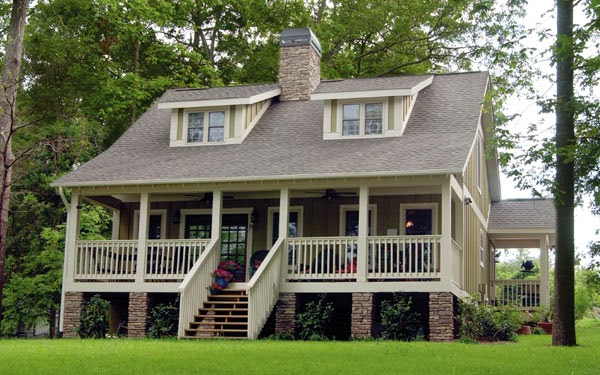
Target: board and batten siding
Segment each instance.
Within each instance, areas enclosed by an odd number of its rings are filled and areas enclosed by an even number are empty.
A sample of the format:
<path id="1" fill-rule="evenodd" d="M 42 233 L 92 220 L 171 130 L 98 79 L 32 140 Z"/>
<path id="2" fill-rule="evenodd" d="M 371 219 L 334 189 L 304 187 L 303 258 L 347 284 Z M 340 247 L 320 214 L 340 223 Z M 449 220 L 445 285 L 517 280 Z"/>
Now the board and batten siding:
<path id="1" fill-rule="evenodd" d="M 472 152 L 468 161 L 464 177 L 464 183 L 471 197 L 473 202 L 465 207 L 465 246 L 464 250 L 465 260 L 465 290 L 472 295 L 477 295 L 480 291 L 485 299 L 486 289 L 483 285 L 487 285 L 489 278 L 488 270 L 489 264 L 489 245 L 486 227 L 489 216 L 490 202 L 490 198 L 487 172 L 485 158 L 485 149 L 483 140 L 478 134 L 478 142 L 475 142 Z M 481 259 L 480 252 L 480 247 L 481 235 L 483 235 L 483 259 Z M 480 169 L 480 184 L 478 187 L 478 166 Z"/>

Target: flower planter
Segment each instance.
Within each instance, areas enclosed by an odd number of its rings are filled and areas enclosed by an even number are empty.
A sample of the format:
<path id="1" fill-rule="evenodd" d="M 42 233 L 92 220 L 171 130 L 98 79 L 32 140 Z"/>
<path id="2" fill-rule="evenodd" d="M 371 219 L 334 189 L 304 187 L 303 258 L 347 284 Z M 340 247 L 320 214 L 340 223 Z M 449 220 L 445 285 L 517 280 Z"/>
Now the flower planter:
<path id="1" fill-rule="evenodd" d="M 215 279 L 215 283 L 219 284 L 222 288 L 226 288 L 227 286 L 227 282 L 225 278 L 220 277 L 216 277 Z"/>
<path id="2" fill-rule="evenodd" d="M 553 323 L 549 322 L 539 322 L 538 321 L 537 326 L 541 328 L 548 334 L 552 334 L 552 331 Z"/>
<path id="3" fill-rule="evenodd" d="M 517 334 L 522 335 L 531 335 L 532 331 L 531 330 L 531 326 L 527 325 L 522 325 L 520 329 L 517 332 Z"/>

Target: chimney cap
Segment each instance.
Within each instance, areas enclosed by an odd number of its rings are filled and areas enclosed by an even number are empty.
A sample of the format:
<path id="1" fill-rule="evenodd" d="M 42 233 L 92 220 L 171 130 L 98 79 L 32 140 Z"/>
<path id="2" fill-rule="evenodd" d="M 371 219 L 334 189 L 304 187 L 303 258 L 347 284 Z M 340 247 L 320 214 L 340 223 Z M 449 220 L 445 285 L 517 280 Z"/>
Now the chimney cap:
<path id="1" fill-rule="evenodd" d="M 308 45 L 312 46 L 314 50 L 318 53 L 319 57 L 322 55 L 322 52 L 320 44 L 318 40 L 310 28 L 292 28 L 290 29 L 284 29 L 281 34 L 280 43 L 280 47 L 300 46 L 304 45 Z"/>

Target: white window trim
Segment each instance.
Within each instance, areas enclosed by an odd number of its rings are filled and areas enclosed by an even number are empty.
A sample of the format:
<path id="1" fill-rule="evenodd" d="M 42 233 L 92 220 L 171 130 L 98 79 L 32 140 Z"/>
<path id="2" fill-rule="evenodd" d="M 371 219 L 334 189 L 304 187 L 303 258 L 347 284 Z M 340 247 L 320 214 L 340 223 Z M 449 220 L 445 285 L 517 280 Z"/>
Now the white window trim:
<path id="1" fill-rule="evenodd" d="M 166 239 L 166 225 L 167 209 L 149 209 L 149 215 L 161 215 L 161 239 Z M 138 209 L 134 210 L 133 227 L 133 239 L 138 239 L 139 232 L 140 210 Z"/>
<path id="2" fill-rule="evenodd" d="M 385 137 L 388 130 L 388 120 L 389 116 L 388 113 L 389 107 L 388 102 L 388 98 L 369 98 L 371 99 L 351 100 L 344 100 L 338 101 L 336 110 L 337 112 L 336 134 L 343 139 L 370 138 L 376 138 Z M 369 135 L 365 134 L 366 123 L 365 116 L 365 104 L 382 104 L 382 134 L 373 134 Z M 351 105 L 353 104 L 360 105 L 359 130 L 359 135 L 343 135 L 343 109 L 344 105 Z"/>
<path id="3" fill-rule="evenodd" d="M 280 211 L 279 207 L 273 206 L 268 207 L 267 232 L 267 248 L 269 249 L 275 244 L 272 243 L 273 233 L 273 214 Z M 297 229 L 298 233 L 298 237 L 303 237 L 303 206 L 292 206 L 288 209 L 290 213 L 296 212 L 298 215 L 298 227 Z"/>
<path id="4" fill-rule="evenodd" d="M 215 107 L 213 108 L 186 108 L 183 112 L 182 135 L 182 141 L 186 146 L 209 145 L 221 145 L 226 143 L 229 135 L 230 115 L 230 107 Z M 222 141 L 214 142 L 208 142 L 209 126 L 209 112 L 224 112 L 224 137 Z M 188 130 L 189 114 L 191 113 L 204 113 L 203 140 L 198 142 L 188 142 Z"/>
<path id="5" fill-rule="evenodd" d="M 432 209 L 432 235 L 439 235 L 438 228 L 438 203 L 434 202 L 428 202 L 426 203 L 400 203 L 400 213 L 399 230 L 401 235 L 406 235 L 406 229 L 405 225 L 406 219 L 406 211 L 412 209 Z"/>
<path id="6" fill-rule="evenodd" d="M 340 205 L 339 212 L 339 230 L 340 236 L 345 236 L 346 220 L 346 211 L 359 211 L 359 205 Z M 377 236 L 377 204 L 368 204 L 369 213 L 371 216 L 371 236 Z"/>
<path id="7" fill-rule="evenodd" d="M 481 228 L 480 230 L 479 237 L 479 251 L 480 265 L 483 269 L 484 268 L 484 264 L 485 250 L 484 241 L 485 235 L 484 237 L 484 232 Z"/>

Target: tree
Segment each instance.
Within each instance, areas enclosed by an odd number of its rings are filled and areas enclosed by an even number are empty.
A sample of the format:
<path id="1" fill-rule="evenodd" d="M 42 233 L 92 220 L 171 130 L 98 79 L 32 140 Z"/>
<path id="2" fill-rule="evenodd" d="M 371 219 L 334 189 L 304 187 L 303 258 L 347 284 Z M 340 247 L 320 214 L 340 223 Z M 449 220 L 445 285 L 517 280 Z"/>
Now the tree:
<path id="1" fill-rule="evenodd" d="M 575 178 L 573 147 L 576 143 L 575 135 L 574 66 L 573 33 L 573 0 L 557 0 L 557 37 L 554 55 L 556 60 L 557 78 L 556 125 L 555 145 L 556 149 L 556 173 L 554 189 L 555 193 L 556 221 L 556 250 L 555 273 L 553 345 L 571 346 L 576 344 L 574 296 L 574 269 L 575 265 L 574 232 Z"/>
<path id="2" fill-rule="evenodd" d="M 6 251 L 6 238 L 8 229 L 10 197 L 12 181 L 12 169 L 16 158 L 12 151 L 11 141 L 14 133 L 18 128 L 16 113 L 16 100 L 21 62 L 26 19 L 29 5 L 29 0 L 13 0 L 12 9 L 5 55 L 2 68 L 2 76 L 0 82 L 0 125 L 0 153 L 2 160 L 0 167 L 1 182 L 0 189 L 0 323 L 2 319 L 2 292 L 4 285 L 4 263 Z"/>

